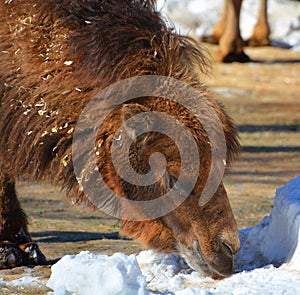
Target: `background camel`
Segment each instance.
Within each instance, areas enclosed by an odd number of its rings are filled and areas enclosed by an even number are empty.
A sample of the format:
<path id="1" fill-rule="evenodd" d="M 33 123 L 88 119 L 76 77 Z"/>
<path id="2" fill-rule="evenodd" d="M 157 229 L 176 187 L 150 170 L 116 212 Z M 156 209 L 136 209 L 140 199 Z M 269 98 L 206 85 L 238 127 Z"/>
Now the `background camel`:
<path id="1" fill-rule="evenodd" d="M 239 22 L 242 0 L 224 0 L 224 7 L 220 19 L 214 27 L 212 35 L 203 37 L 202 40 L 211 43 L 220 44 L 215 58 L 217 61 L 230 62 L 236 61 L 243 62 L 247 62 L 251 60 L 243 50 L 244 45 L 260 46 L 261 45 L 269 45 L 270 43 L 269 34 L 270 36 L 270 30 L 267 17 L 267 0 L 261 0 L 256 24 L 253 30 L 252 36 L 246 41 L 242 39 L 240 31 L 240 26 Z"/>

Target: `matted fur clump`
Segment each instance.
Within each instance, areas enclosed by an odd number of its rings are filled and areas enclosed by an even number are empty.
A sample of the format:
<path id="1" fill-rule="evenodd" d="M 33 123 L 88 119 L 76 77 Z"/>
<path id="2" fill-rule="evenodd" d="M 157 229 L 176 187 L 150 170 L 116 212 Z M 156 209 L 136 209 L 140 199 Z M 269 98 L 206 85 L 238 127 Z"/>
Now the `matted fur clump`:
<path id="1" fill-rule="evenodd" d="M 0 46 L 1 108 L 1 139 L 2 156 L 9 160 L 13 174 L 43 179 L 51 174 L 50 178 L 70 184 L 75 179 L 69 180 L 73 166 L 69 156 L 73 130 L 79 115 L 88 101 L 100 90 L 116 81 L 138 75 L 161 75 L 179 78 L 199 86 L 197 70 L 206 71 L 208 63 L 199 46 L 192 40 L 172 33 L 153 9 L 153 1 L 31 1 L 21 2 L 16 0 L 9 4 L 1 3 L 1 42 Z"/>
<path id="2" fill-rule="evenodd" d="M 200 97 L 194 97 L 192 105 L 202 114 L 202 118 L 214 131 L 216 124 L 210 114 L 210 108 L 216 113 L 225 137 L 227 154 L 218 165 L 229 166 L 239 150 L 236 129 L 221 105 L 212 99 L 199 76 L 209 70 L 209 64 L 200 45 L 191 38 L 179 35 L 167 26 L 153 5 L 155 1 L 113 0 L 49 0 L 8 1 L 0 0 L 0 7 L 0 184 L 0 218 L 3 224 L 0 230 L 0 241 L 8 240 L 19 247 L 22 242 L 32 242 L 27 229 L 27 220 L 16 197 L 14 183 L 17 178 L 38 181 L 49 180 L 63 187 L 74 204 L 85 204 L 93 206 L 84 193 L 75 176 L 72 158 L 72 140 L 79 117 L 90 100 L 102 90 L 114 83 L 126 79 L 145 75 L 162 76 L 176 79 L 193 87 L 198 91 Z M 146 218 L 142 221 L 125 220 L 121 221 L 121 229 L 124 234 L 142 241 L 146 246 L 162 251 L 182 254 L 193 267 L 209 274 L 228 275 L 233 271 L 233 256 L 239 247 L 236 224 L 222 183 L 216 183 L 216 192 L 205 206 L 200 207 L 198 201 L 210 171 L 211 159 L 211 145 L 219 147 L 218 141 L 209 141 L 205 129 L 191 112 L 174 101 L 159 97 L 140 97 L 127 102 L 113 110 L 99 128 L 95 144 L 97 168 L 109 187 L 123 198 L 142 201 L 154 199 L 173 187 L 180 172 L 181 163 L 178 150 L 167 136 L 158 135 L 154 132 L 137 137 L 130 151 L 130 162 L 137 172 L 143 174 L 148 173 L 150 155 L 157 151 L 164 154 L 168 163 L 166 172 L 160 181 L 150 188 L 126 183 L 114 170 L 110 150 L 116 131 L 124 121 L 136 114 L 151 111 L 168 113 L 189 129 L 196 143 L 201 164 L 194 190 L 185 202 L 165 216 L 152 220 Z M 81 177 L 94 181 L 87 170 Z M 200 110 L 201 100 L 207 106 Z M 85 158 L 84 147 L 79 157 Z M 105 112 L 100 105 L 96 112 Z M 83 135 L 82 147 L 87 144 Z M 85 137 L 92 131 L 87 129 Z M 15 239 L 17 233 L 21 238 Z"/>

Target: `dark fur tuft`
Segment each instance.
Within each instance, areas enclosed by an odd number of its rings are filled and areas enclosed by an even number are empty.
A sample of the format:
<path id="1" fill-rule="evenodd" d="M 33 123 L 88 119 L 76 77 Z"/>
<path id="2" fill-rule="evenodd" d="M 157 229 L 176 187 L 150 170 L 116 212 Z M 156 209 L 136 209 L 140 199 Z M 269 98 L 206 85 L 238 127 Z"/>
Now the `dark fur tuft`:
<path id="1" fill-rule="evenodd" d="M 0 96 L 1 100 L 0 111 L 0 154 L 1 160 L 13 176 L 36 180 L 51 179 L 54 183 L 66 186 L 75 203 L 80 203 L 84 198 L 80 192 L 73 171 L 71 152 L 72 137 L 77 120 L 87 102 L 102 89 L 115 82 L 130 77 L 144 75 L 158 75 L 176 78 L 193 86 L 207 96 L 207 91 L 200 80 L 199 73 L 208 73 L 209 63 L 200 45 L 191 38 L 178 35 L 166 26 L 159 13 L 154 10 L 155 1 L 137 0 L 52 0 L 48 1 L 38 0 L 20 1 L 16 0 L 11 3 L 0 2 Z M 226 117 L 220 113 L 228 130 L 227 137 L 229 151 L 229 159 L 232 159 L 237 150 L 236 130 Z"/>

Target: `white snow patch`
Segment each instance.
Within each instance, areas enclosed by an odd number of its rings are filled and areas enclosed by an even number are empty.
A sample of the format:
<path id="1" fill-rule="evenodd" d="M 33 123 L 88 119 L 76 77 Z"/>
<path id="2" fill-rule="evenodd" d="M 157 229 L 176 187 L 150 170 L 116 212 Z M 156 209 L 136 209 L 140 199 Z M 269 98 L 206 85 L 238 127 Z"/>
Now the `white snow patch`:
<path id="1" fill-rule="evenodd" d="M 27 276 L 21 277 L 21 278 L 9 281 L 6 280 L 2 278 L 0 278 L 0 286 L 11 287 L 28 287 L 43 288 L 43 286 L 41 284 L 40 278 L 38 277 L 34 277 L 29 275 Z"/>
<path id="2" fill-rule="evenodd" d="M 139 266 L 134 255 L 128 256 L 122 253 L 116 253 L 111 256 L 91 253 L 87 251 L 84 251 L 77 255 L 69 255 L 65 256 L 51 268 L 52 272 L 51 276 L 46 286 L 53 289 L 55 294 L 59 295 L 68 294 L 111 295 L 133 295 L 131 294 L 142 295 L 147 294 L 145 288 L 146 282 L 145 278 L 142 274 Z"/>
<path id="3" fill-rule="evenodd" d="M 141 252 L 138 256 L 119 253 L 109 256 L 82 252 L 75 256 L 65 256 L 56 264 L 52 268 L 52 273 L 47 285 L 54 290 L 54 294 L 103 294 L 107 295 L 146 294 L 180 295 L 211 294 L 233 294 L 237 295 L 248 294 L 297 294 L 300 288 L 300 175 L 283 187 L 277 190 L 271 215 L 266 217 L 256 226 L 240 231 L 241 249 L 236 257 L 236 267 L 237 273 L 228 278 L 221 280 L 215 280 L 203 276 L 189 268 L 180 256 L 171 254 L 163 255 L 150 250 Z"/>
<path id="4" fill-rule="evenodd" d="M 286 262 L 290 262 L 290 267 L 296 270 L 300 271 L 300 237 L 299 233 L 300 227 L 300 176 L 290 182 L 285 186 L 277 190 L 274 202 L 274 206 L 269 216 L 264 217 L 260 224 L 251 228 L 240 231 L 240 238 L 242 246 L 236 257 L 236 265 L 237 269 L 250 269 L 271 263 L 278 266 Z"/>
<path id="5" fill-rule="evenodd" d="M 200 36 L 211 33 L 214 25 L 219 19 L 223 6 L 223 0 L 158 0 L 158 8 L 166 18 L 170 20 L 181 33 L 191 33 Z M 300 44 L 300 2 L 288 0 L 268 0 L 268 13 L 269 23 L 271 30 L 271 37 L 273 45 L 290 46 L 295 46 Z M 240 18 L 240 24 L 242 37 L 246 39 L 250 37 L 256 21 L 260 1 L 254 0 L 244 0 L 242 6 Z"/>

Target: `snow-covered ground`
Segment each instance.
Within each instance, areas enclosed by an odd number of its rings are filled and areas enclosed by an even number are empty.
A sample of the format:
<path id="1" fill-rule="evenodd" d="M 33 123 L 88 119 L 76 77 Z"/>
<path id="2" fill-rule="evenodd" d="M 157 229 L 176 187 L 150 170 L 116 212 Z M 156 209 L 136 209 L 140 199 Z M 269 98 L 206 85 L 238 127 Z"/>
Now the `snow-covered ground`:
<path id="1" fill-rule="evenodd" d="M 75 256 L 67 255 L 52 267 L 52 273 L 47 285 L 52 289 L 56 295 L 75 294 L 120 295 L 169 294 L 182 295 L 205 294 L 295 294 L 300 291 L 300 176 L 276 191 L 274 206 L 269 216 L 264 217 L 262 221 L 256 226 L 240 231 L 241 249 L 236 257 L 236 273 L 229 278 L 221 280 L 214 280 L 191 270 L 185 263 L 183 259 L 177 255 L 163 255 L 150 251 L 142 251 L 138 256 L 119 253 L 110 256 L 89 253 L 85 251 Z"/>
<path id="2" fill-rule="evenodd" d="M 176 29 L 183 33 L 190 33 L 199 36 L 211 33 L 214 24 L 218 21 L 223 5 L 224 0 L 158 0 L 158 8 L 170 21 L 175 25 Z M 288 46 L 296 46 L 300 45 L 300 2 L 289 0 L 268 0 L 268 16 L 271 29 L 271 37 L 273 45 Z M 246 40 L 250 36 L 253 28 L 256 22 L 256 18 L 260 1 L 256 0 L 244 0 L 242 6 L 240 19 L 241 33 Z"/>

